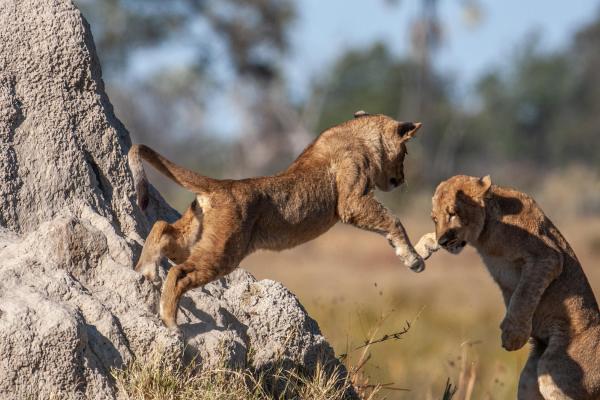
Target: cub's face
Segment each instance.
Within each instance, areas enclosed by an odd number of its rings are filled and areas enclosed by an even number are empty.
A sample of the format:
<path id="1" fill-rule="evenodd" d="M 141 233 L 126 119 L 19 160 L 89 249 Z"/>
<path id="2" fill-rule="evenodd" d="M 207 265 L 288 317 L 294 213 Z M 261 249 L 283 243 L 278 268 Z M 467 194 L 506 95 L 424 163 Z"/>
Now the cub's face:
<path id="1" fill-rule="evenodd" d="M 461 252 L 467 243 L 476 241 L 484 227 L 485 219 L 485 198 L 491 186 L 491 179 L 487 176 L 483 178 L 470 177 L 461 175 L 453 177 L 443 182 L 438 186 L 432 199 L 432 219 L 435 225 L 436 236 L 438 244 L 454 255 Z"/>
<path id="2" fill-rule="evenodd" d="M 405 179 L 404 174 L 404 160 L 407 153 L 406 142 L 414 136 L 421 126 L 421 123 L 405 122 L 401 122 L 390 119 L 385 123 L 387 125 L 383 131 L 382 136 L 385 152 L 381 173 L 376 183 L 377 188 L 383 191 L 391 191 L 403 184 Z"/>

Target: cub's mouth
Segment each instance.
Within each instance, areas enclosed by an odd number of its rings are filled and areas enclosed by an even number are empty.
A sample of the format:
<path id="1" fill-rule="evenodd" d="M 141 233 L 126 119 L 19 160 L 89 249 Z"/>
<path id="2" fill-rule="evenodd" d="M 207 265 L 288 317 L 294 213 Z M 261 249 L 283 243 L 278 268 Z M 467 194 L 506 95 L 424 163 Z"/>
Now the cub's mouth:
<path id="1" fill-rule="evenodd" d="M 395 188 L 396 188 L 402 184 L 403 183 L 402 180 L 395 178 L 390 178 L 389 183 L 390 187 Z"/>
<path id="2" fill-rule="evenodd" d="M 448 242 L 443 245 L 444 249 L 453 254 L 457 254 L 461 252 L 464 248 L 466 246 L 467 242 L 463 240 L 454 239 L 454 240 Z"/>

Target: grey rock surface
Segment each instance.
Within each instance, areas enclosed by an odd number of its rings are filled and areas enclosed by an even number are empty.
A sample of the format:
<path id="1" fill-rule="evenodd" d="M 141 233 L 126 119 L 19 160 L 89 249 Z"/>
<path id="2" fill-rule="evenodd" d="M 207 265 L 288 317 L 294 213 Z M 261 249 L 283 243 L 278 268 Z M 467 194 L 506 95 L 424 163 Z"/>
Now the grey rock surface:
<path id="1" fill-rule="evenodd" d="M 128 132 L 115 116 L 103 87 L 100 68 L 89 27 L 70 0 L 1 0 L 0 5 L 0 399 L 29 398 L 69 398 L 112 399 L 118 396 L 109 371 L 158 349 L 175 358 L 198 357 L 206 367 L 223 361 L 233 366 L 252 366 L 260 369 L 280 361 L 311 369 L 318 356 L 335 363 L 333 351 L 295 297 L 278 282 L 256 280 L 243 269 L 184 296 L 178 319 L 184 335 L 179 336 L 166 330 L 156 316 L 157 288 L 132 269 L 149 227 L 157 218 L 172 220 L 178 216 L 154 190 L 146 216 L 136 207 L 133 184 L 125 156 L 131 145 Z"/>

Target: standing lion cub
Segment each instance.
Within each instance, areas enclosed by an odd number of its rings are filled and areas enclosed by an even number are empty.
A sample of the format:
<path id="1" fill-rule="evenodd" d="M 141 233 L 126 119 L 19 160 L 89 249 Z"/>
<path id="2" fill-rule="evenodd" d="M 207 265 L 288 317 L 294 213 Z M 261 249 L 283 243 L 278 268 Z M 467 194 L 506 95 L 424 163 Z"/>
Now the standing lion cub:
<path id="1" fill-rule="evenodd" d="M 171 225 L 161 220 L 155 223 L 146 241 L 136 268 L 148 279 L 155 280 L 158 265 L 163 256 L 177 263 L 168 272 L 160 300 L 160 317 L 169 328 L 176 328 L 176 317 L 179 300 L 186 291 L 210 282 L 231 272 L 248 255 L 258 249 L 282 250 L 296 246 L 319 236 L 339 221 L 384 235 L 395 249 L 401 261 L 417 273 L 423 270 L 424 263 L 411 244 L 401 222 L 373 197 L 374 188 L 389 191 L 404 183 L 403 163 L 406 153 L 406 144 L 420 128 L 421 123 L 399 122 L 385 116 L 357 112 L 354 119 L 324 131 L 284 172 L 274 176 L 237 180 L 219 180 L 200 175 L 175 164 L 144 145 L 134 145 L 129 152 L 129 162 L 135 179 L 139 205 L 143 210 L 148 204 L 148 186 L 141 160 L 145 160 L 175 182 L 196 194 L 196 198 L 180 219 Z"/>
<path id="2" fill-rule="evenodd" d="M 529 358 L 521 374 L 518 391 L 518 400 L 543 399 L 549 400 L 570 399 L 585 400 L 600 399 L 600 317 L 597 302 L 579 262 L 569 244 L 532 198 L 521 192 L 491 184 L 489 176 L 482 178 L 455 176 L 441 183 L 437 188 L 432 200 L 432 218 L 435 224 L 435 237 L 438 245 L 457 255 L 467 244 L 475 246 L 493 278 L 500 287 L 507 309 L 506 315 L 500 326 L 503 347 L 510 351 L 520 349 L 531 338 L 532 348 Z M 429 251 L 436 251 L 436 246 L 431 241 L 433 234 L 428 234 L 421 241 L 430 241 Z"/>

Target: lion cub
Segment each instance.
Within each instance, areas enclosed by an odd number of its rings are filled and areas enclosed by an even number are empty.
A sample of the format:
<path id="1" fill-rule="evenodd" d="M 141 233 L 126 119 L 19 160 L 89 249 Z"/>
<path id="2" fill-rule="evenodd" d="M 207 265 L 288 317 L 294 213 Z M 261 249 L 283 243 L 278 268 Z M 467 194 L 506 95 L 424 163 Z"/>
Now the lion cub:
<path id="1" fill-rule="evenodd" d="M 219 180 L 200 175 L 175 164 L 144 145 L 134 145 L 129 152 L 129 162 L 135 179 L 139 205 L 143 210 L 148 204 L 148 186 L 141 160 L 145 160 L 175 182 L 196 194 L 195 200 L 179 220 L 172 224 L 161 221 L 155 223 L 146 241 L 136 268 L 148 279 L 155 280 L 159 261 L 165 256 L 177 264 L 169 270 L 163 287 L 160 303 L 160 317 L 169 328 L 176 328 L 176 316 L 179 300 L 186 291 L 205 284 L 229 273 L 248 255 L 258 249 L 280 250 L 293 247 L 318 237 L 339 221 L 384 235 L 395 249 L 402 262 L 416 272 L 424 270 L 424 263 L 411 244 L 401 222 L 374 198 L 374 188 L 390 191 L 404 183 L 403 163 L 406 153 L 406 144 L 420 128 L 421 123 L 399 122 L 383 115 L 369 115 L 363 112 L 357 112 L 354 119 L 324 131 L 286 170 L 274 176 L 237 180 Z"/>
<path id="2" fill-rule="evenodd" d="M 513 189 L 492 185 L 490 177 L 478 178 L 466 176 L 455 176 L 441 183 L 437 188 L 432 200 L 432 215 L 438 245 L 457 255 L 467 244 L 471 244 L 479 253 L 493 278 L 500 287 L 507 309 L 506 315 L 500 326 L 503 347 L 510 351 L 521 349 L 531 336 L 532 349 L 528 360 L 521 374 L 517 399 L 600 399 L 600 316 L 596 300 L 579 262 L 569 244 L 532 198 Z M 431 241 L 432 234 L 428 234 L 421 241 Z M 430 243 L 429 251 L 436 251 L 435 243 Z"/>

